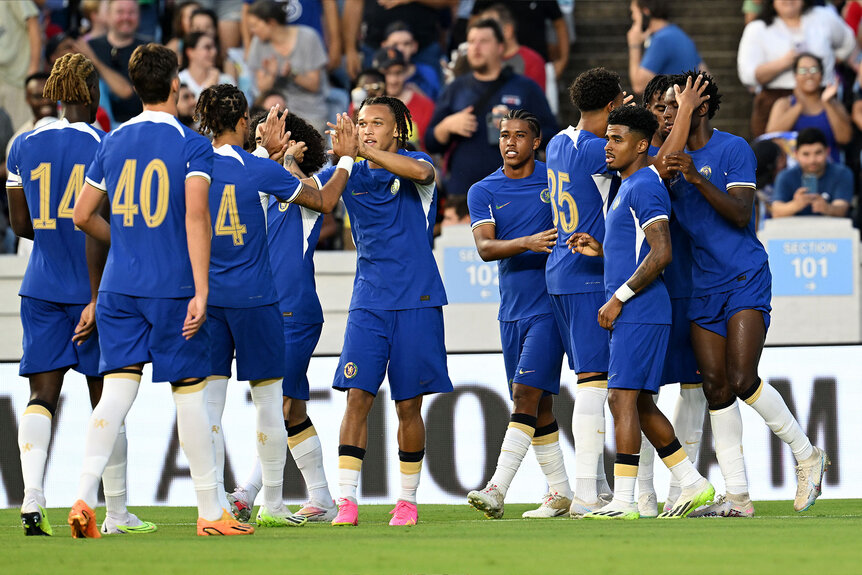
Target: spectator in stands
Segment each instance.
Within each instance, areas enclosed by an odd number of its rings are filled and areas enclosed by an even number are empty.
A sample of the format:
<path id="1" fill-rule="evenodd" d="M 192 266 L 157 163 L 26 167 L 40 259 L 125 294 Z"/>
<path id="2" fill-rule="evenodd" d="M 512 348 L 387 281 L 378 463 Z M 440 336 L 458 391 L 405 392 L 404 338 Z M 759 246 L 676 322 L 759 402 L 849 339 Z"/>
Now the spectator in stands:
<path id="1" fill-rule="evenodd" d="M 227 49 L 223 44 L 219 36 L 219 30 L 218 17 L 215 11 L 205 8 L 198 8 L 191 13 L 189 28 L 191 32 L 201 32 L 212 38 L 218 50 L 217 51 L 215 65 L 222 71 L 231 75 L 235 76 L 237 72 L 235 64 L 229 60 L 227 53 Z"/>
<path id="2" fill-rule="evenodd" d="M 177 118 L 185 125 L 197 131 L 197 124 L 194 120 L 194 113 L 197 101 L 197 97 L 186 83 L 180 83 L 177 105 Z"/>
<path id="3" fill-rule="evenodd" d="M 825 135 L 831 158 L 835 162 L 840 161 L 840 145 L 846 145 L 851 141 L 853 133 L 850 115 L 838 99 L 838 82 L 836 81 L 824 88 L 822 84 L 823 71 L 822 62 L 817 56 L 809 53 L 802 53 L 797 56 L 794 68 L 795 80 L 796 84 L 792 95 L 778 99 L 772 107 L 765 132 L 798 131 L 810 127 L 818 128 Z"/>
<path id="4" fill-rule="evenodd" d="M 657 74 L 677 74 L 696 69 L 707 69 L 694 43 L 683 30 L 669 21 L 669 0 L 631 0 L 630 9 L 633 23 L 627 34 L 629 68 L 629 76 L 633 91 L 638 94 L 642 93 L 649 81 Z"/>
<path id="5" fill-rule="evenodd" d="M 556 132 L 556 123 L 543 92 L 533 81 L 515 73 L 503 65 L 504 38 L 498 22 L 490 19 L 482 19 L 471 24 L 468 30 L 468 59 L 472 73 L 457 78 L 442 91 L 425 138 L 426 149 L 432 153 L 449 153 L 447 191 L 449 195 L 464 196 L 471 185 L 499 167 L 500 160 L 498 146 L 500 120 L 511 109 L 527 109 L 539 117 L 544 145 Z"/>
<path id="6" fill-rule="evenodd" d="M 41 70 L 42 49 L 41 44 L 42 33 L 39 24 L 39 12 L 35 3 L 29 0 L 0 1 L 0 107 L 4 108 L 16 128 L 28 121 L 29 112 L 26 105 L 24 86 L 26 77 Z"/>
<path id="7" fill-rule="evenodd" d="M 191 14 L 202 6 L 195 0 L 185 0 L 174 5 L 171 29 L 171 37 L 165 45 L 177 53 L 178 61 L 181 60 L 182 39 L 186 37 L 191 31 Z"/>
<path id="8" fill-rule="evenodd" d="M 213 85 L 227 83 L 236 85 L 233 77 L 222 72 L 216 65 L 217 47 L 213 39 L 202 32 L 192 32 L 183 40 L 183 55 L 179 75 L 180 82 L 188 85 L 196 101 L 204 89 Z"/>
<path id="9" fill-rule="evenodd" d="M 241 21 L 243 4 L 243 0 L 198 0 L 202 7 L 209 9 L 214 11 L 218 28 L 218 36 L 220 40 L 220 47 L 224 54 L 230 48 L 239 47 L 242 41 L 241 26 Z M 193 25 L 190 31 L 194 31 Z"/>
<path id="10" fill-rule="evenodd" d="M 772 216 L 776 218 L 790 216 L 817 215 L 837 217 L 846 217 L 853 197 L 853 175 L 850 169 L 842 164 L 829 161 L 827 140 L 824 134 L 816 128 L 806 128 L 800 132 L 797 138 L 796 154 L 797 166 L 786 169 L 777 176 L 775 187 L 775 199 L 772 205 Z"/>
<path id="11" fill-rule="evenodd" d="M 386 90 L 386 82 L 385 75 L 377 69 L 370 68 L 362 71 L 356 79 L 350 95 L 350 104 L 348 112 L 353 117 L 355 111 L 366 98 L 384 95 Z"/>
<path id="12" fill-rule="evenodd" d="M 374 67 L 384 74 L 386 95 L 397 98 L 405 104 L 410 112 L 413 122 L 409 141 L 413 143 L 416 149 L 424 149 L 424 136 L 434 111 L 434 103 L 413 85 L 407 82 L 407 62 L 404 56 L 397 50 L 393 48 L 382 48 L 374 57 Z"/>
<path id="13" fill-rule="evenodd" d="M 851 28 L 832 10 L 825 7 L 814 6 L 814 0 L 773 0 L 764 2 L 760 17 L 746 26 L 739 44 L 737 59 L 738 74 L 742 83 L 753 90 L 759 90 L 754 100 L 751 120 L 751 136 L 756 137 L 764 133 L 772 106 L 777 99 L 792 95 L 796 84 L 792 69 L 800 52 L 809 52 L 822 60 L 823 80 L 827 85 L 835 81 L 834 67 L 836 60 L 844 60 L 852 53 L 856 43 Z"/>
<path id="14" fill-rule="evenodd" d="M 469 211 L 466 197 L 452 197 L 444 209 L 444 217 L 442 223 L 444 227 L 456 225 L 470 225 L 470 220 Z"/>
<path id="15" fill-rule="evenodd" d="M 282 92 L 287 100 L 290 110 L 310 123 L 319 131 L 324 132 L 327 117 L 325 93 L 328 85 L 325 70 L 327 56 L 319 36 L 312 28 L 301 25 L 288 25 L 285 12 L 278 3 L 268 0 L 258 0 L 248 8 L 248 21 L 253 37 L 248 53 L 247 64 L 252 74 L 255 94 L 274 88 Z"/>
<path id="16" fill-rule="evenodd" d="M 273 107 L 277 105 L 280 111 L 287 109 L 287 100 L 279 90 L 271 89 L 259 95 L 257 99 L 254 102 L 252 108 L 255 109 L 256 113 L 250 113 L 250 116 L 255 116 L 260 112 L 267 112 Z"/>
<path id="17" fill-rule="evenodd" d="M 15 131 L 10 117 L 4 108 L 0 107 L 0 161 L 0 181 L 6 181 L 7 176 L 6 163 L 6 149 Z"/>
<path id="18" fill-rule="evenodd" d="M 84 27 L 84 34 L 80 37 L 85 41 L 107 34 L 108 30 L 108 2 L 103 0 L 83 0 L 80 7 L 82 20 L 82 24 L 87 24 Z"/>
<path id="19" fill-rule="evenodd" d="M 548 1 L 512 2 L 505 3 L 518 25 L 516 32 L 519 44 L 529 47 L 541 56 L 544 61 L 553 62 L 556 75 L 559 79 L 569 60 L 570 39 L 568 28 L 557 0 Z M 500 0 L 477 0 L 474 5 L 472 14 L 476 15 L 481 14 Z M 554 32 L 555 40 L 550 43 L 547 31 L 548 22 Z"/>
<path id="20" fill-rule="evenodd" d="M 30 118 L 20 125 L 17 130 L 9 140 L 6 147 L 6 158 L 11 150 L 12 143 L 18 136 L 35 128 L 58 119 L 58 109 L 57 102 L 44 97 L 43 93 L 49 74 L 45 72 L 37 72 L 27 77 L 23 83 L 25 90 L 25 103 L 29 108 Z"/>
<path id="21" fill-rule="evenodd" d="M 757 162 L 756 175 L 756 215 L 757 229 L 761 229 L 765 219 L 771 217 L 772 211 L 772 204 L 775 199 L 775 181 L 779 173 L 787 167 L 787 156 L 783 148 L 773 140 L 765 139 L 751 144 Z"/>
<path id="22" fill-rule="evenodd" d="M 518 41 L 516 32 L 517 26 L 511 11 L 501 2 L 493 5 L 483 12 L 480 17 L 494 19 L 500 24 L 505 40 L 505 45 L 503 57 L 505 65 L 510 66 L 514 72 L 525 76 L 535 81 L 543 91 L 546 87 L 545 60 L 536 52 L 527 46 L 522 46 Z"/>
<path id="23" fill-rule="evenodd" d="M 394 48 L 402 54 L 407 62 L 406 81 L 417 87 L 424 95 L 434 101 L 439 94 L 440 86 L 439 65 L 433 67 L 423 63 L 416 63 L 412 61 L 418 49 L 418 44 L 407 24 L 400 22 L 395 22 L 387 28 L 382 46 L 384 48 Z"/>
<path id="24" fill-rule="evenodd" d="M 142 112 L 142 103 L 133 90 L 129 79 L 128 70 L 129 60 L 136 47 L 145 43 L 143 39 L 136 36 L 139 19 L 139 8 L 136 0 L 111 0 L 108 9 L 108 31 L 106 35 L 94 38 L 88 42 L 76 41 L 76 50 L 91 59 L 109 90 L 110 113 L 116 123 L 124 122 Z"/>

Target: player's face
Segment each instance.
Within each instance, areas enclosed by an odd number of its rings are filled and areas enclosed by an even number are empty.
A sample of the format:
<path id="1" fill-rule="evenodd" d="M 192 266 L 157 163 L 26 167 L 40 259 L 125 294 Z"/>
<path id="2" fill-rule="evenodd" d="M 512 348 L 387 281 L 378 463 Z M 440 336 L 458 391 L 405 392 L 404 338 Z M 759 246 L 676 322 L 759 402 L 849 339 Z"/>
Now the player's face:
<path id="1" fill-rule="evenodd" d="M 814 174 L 819 175 L 824 172 L 828 158 L 828 150 L 822 143 L 814 143 L 812 144 L 806 144 L 798 147 L 796 153 L 796 157 L 801 169 L 804 174 Z"/>
<path id="2" fill-rule="evenodd" d="M 418 49 L 418 45 L 411 33 L 407 31 L 397 31 L 390 34 L 382 45 L 385 48 L 394 48 L 401 52 L 405 58 L 407 62 L 409 62 Z"/>
<path id="3" fill-rule="evenodd" d="M 137 0 L 115 0 L 109 4 L 108 23 L 109 27 L 114 33 L 123 38 L 129 38 L 133 37 L 138 28 L 139 20 L 139 10 Z"/>
<path id="4" fill-rule="evenodd" d="M 498 42 L 492 30 L 488 28 L 472 28 L 468 34 L 467 41 L 468 45 L 467 56 L 471 69 L 480 73 L 484 73 L 490 68 L 499 63 L 502 57 L 504 45 Z"/>
<path id="5" fill-rule="evenodd" d="M 639 133 L 633 132 L 626 126 L 612 124 L 608 126 L 606 134 L 607 142 L 605 147 L 606 157 L 606 163 L 609 169 L 613 170 L 624 171 L 636 161 L 641 153 L 648 149 L 648 143 Z"/>
<path id="6" fill-rule="evenodd" d="M 393 151 L 397 150 L 396 133 L 396 122 L 393 114 L 387 105 L 374 104 L 362 107 L 358 115 L 357 124 L 359 136 L 366 145 L 385 151 Z"/>
<path id="7" fill-rule="evenodd" d="M 32 111 L 34 118 L 38 120 L 46 117 L 57 116 L 57 103 L 43 96 L 43 90 L 47 81 L 39 79 L 33 79 L 25 86 L 26 94 L 26 100 Z"/>
<path id="8" fill-rule="evenodd" d="M 659 128 L 662 139 L 666 138 L 667 132 L 664 131 L 665 121 L 664 117 L 667 106 L 664 98 L 664 94 L 660 92 L 655 92 L 652 96 L 648 105 L 647 108 L 654 116 L 659 124 Z"/>
<path id="9" fill-rule="evenodd" d="M 406 67 L 399 65 L 390 65 L 384 72 L 386 86 L 385 91 L 388 96 L 397 97 L 401 94 L 404 88 L 406 77 Z"/>
<path id="10" fill-rule="evenodd" d="M 521 166 L 533 159 L 535 150 L 539 147 L 541 140 L 533 135 L 528 122 L 521 120 L 504 119 L 501 123 L 499 147 L 505 166 L 516 168 Z"/>
<path id="11" fill-rule="evenodd" d="M 670 86 L 664 96 L 665 111 L 663 117 L 663 122 L 659 122 L 659 126 L 662 131 L 664 139 L 668 136 L 673 126 L 676 119 L 679 107 L 677 103 L 673 86 Z M 700 123 L 701 117 L 698 113 L 692 114 L 690 132 L 693 132 Z"/>

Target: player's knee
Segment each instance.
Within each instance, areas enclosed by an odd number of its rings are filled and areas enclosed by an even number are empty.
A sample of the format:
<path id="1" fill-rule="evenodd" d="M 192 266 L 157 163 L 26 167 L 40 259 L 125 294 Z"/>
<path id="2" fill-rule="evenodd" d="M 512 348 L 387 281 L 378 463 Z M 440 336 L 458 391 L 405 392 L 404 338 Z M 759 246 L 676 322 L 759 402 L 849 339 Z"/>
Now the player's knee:
<path id="1" fill-rule="evenodd" d="M 536 414 L 538 410 L 538 405 L 542 394 L 542 390 L 523 385 L 515 384 L 512 391 L 514 408 L 514 412 Z"/>
<path id="2" fill-rule="evenodd" d="M 728 372 L 728 383 L 731 390 L 734 395 L 739 396 L 743 394 L 759 381 L 759 380 L 756 374 L 749 374 L 742 371 L 732 370 Z"/>
<path id="3" fill-rule="evenodd" d="M 347 404 L 347 408 L 348 412 L 356 414 L 367 414 L 370 410 L 374 402 L 375 396 L 363 390 L 353 388 L 348 391 Z"/>
<path id="4" fill-rule="evenodd" d="M 608 395 L 608 403 L 611 413 L 615 415 L 633 406 L 634 402 L 634 398 L 633 394 L 627 394 L 624 390 L 610 389 Z"/>
<path id="5" fill-rule="evenodd" d="M 421 395 L 419 397 L 401 401 L 396 401 L 396 411 L 399 421 L 410 421 L 418 418 L 421 419 L 421 404 L 422 406 Z"/>

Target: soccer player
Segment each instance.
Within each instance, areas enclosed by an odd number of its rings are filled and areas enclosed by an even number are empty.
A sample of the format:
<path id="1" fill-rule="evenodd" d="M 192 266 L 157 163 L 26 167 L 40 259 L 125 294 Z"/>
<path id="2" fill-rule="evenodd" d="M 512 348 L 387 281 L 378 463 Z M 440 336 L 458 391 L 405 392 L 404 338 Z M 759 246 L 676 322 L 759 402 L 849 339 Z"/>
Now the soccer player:
<path id="1" fill-rule="evenodd" d="M 99 348 L 95 330 L 95 302 L 102 265 L 88 266 L 86 252 L 104 263 L 105 251 L 76 230 L 72 222 L 72 210 L 75 199 L 84 183 L 84 170 L 92 159 L 104 134 L 89 125 L 95 121 L 99 98 L 99 77 L 92 62 L 80 54 L 68 54 L 57 60 L 46 83 L 45 98 L 63 103 L 64 114 L 61 120 L 21 136 L 13 144 L 7 161 L 10 220 L 16 235 L 34 240 L 33 248 L 21 288 L 21 316 L 24 334 L 20 375 L 29 377 L 30 399 L 20 422 L 18 437 L 23 479 L 25 488 L 21 514 L 25 535 L 53 535 L 45 510 L 44 477 L 52 431 L 52 422 L 66 372 L 71 368 L 86 376 L 92 405 L 97 405 L 104 383 L 99 375 Z M 123 421 L 102 475 L 105 493 L 107 515 L 102 527 L 102 533 L 148 533 L 156 530 L 156 525 L 139 519 L 126 509 L 126 473 L 127 445 Z"/>
<path id="2" fill-rule="evenodd" d="M 268 195 L 265 199 L 269 258 L 277 293 L 285 344 L 284 377 L 282 382 L 283 418 L 287 430 L 287 443 L 296 464 L 303 476 L 310 500 L 294 514 L 311 522 L 331 522 L 338 513 L 326 481 L 321 443 L 305 406 L 309 398 L 309 382 L 306 374 L 311 357 L 321 335 L 323 316 L 315 286 L 313 257 L 324 218 L 321 212 L 287 202 Z M 301 154 L 288 154 L 284 161 L 299 179 L 319 171 L 326 160 L 323 137 L 306 121 L 293 114 L 284 112 L 284 129 L 290 133 L 291 140 L 300 143 Z M 239 487 L 227 497 L 237 507 L 237 513 L 248 513 L 263 483 L 259 461 L 244 486 Z M 347 138 L 339 138 L 339 145 L 348 143 Z M 255 135 L 263 142 L 260 127 Z"/>
<path id="3" fill-rule="evenodd" d="M 719 109 L 720 95 L 712 77 L 693 71 L 675 79 L 675 86 L 667 91 L 665 121 L 672 128 L 659 154 L 660 164 L 671 178 L 671 198 L 680 224 L 691 240 L 693 249 L 692 298 L 689 308 L 692 344 L 703 379 L 715 443 L 716 457 L 725 480 L 727 495 L 702 512 L 707 515 L 746 517 L 753 515 L 742 451 L 742 423 L 736 398 L 742 399 L 762 417 L 770 429 L 790 447 L 796 459 L 798 484 L 793 508 L 802 512 L 813 504 L 821 492 L 822 478 L 830 462 L 825 452 L 813 446 L 777 391 L 758 377 L 758 365 L 770 319 L 771 279 L 766 252 L 756 235 L 752 216 L 755 191 L 755 157 L 745 140 L 712 128 L 709 121 Z"/>
<path id="4" fill-rule="evenodd" d="M 547 287 L 570 367 L 577 374 L 578 384 L 572 424 L 576 448 L 574 493 L 570 510 L 571 516 L 579 516 L 597 509 L 610 500 L 611 492 L 605 477 L 603 461 L 605 420 L 604 409 L 607 397 L 608 335 L 595 323 L 595 315 L 603 303 L 603 266 L 601 258 L 592 258 L 569 251 L 565 241 L 575 232 L 587 233 L 601 242 L 604 236 L 604 216 L 608 199 L 617 184 L 607 171 L 604 149 L 608 112 L 623 105 L 624 97 L 618 74 L 602 68 L 595 68 L 578 75 L 569 90 L 571 100 L 581 113 L 578 126 L 570 126 L 553 137 L 546 150 L 548 182 L 553 218 L 559 236 L 547 260 L 546 275 Z"/>
<path id="5" fill-rule="evenodd" d="M 411 116 L 402 102 L 390 96 L 368 98 L 359 106 L 357 126 L 360 162 L 353 167 L 349 158 L 342 157 L 338 164 L 354 170 L 348 182 L 351 194 L 342 196 L 351 220 L 351 229 L 357 248 L 357 269 L 343 347 L 333 387 L 348 392 L 345 414 L 341 424 L 339 452 L 339 511 L 332 525 L 358 525 L 356 492 L 367 441 L 367 417 L 386 371 L 399 422 L 398 437 L 401 483 L 401 491 L 389 525 L 415 525 L 418 520 L 416 497 L 425 446 L 425 428 L 421 413 L 422 397 L 427 394 L 451 391 L 444 341 L 442 305 L 447 303 L 444 287 L 431 248 L 436 205 L 435 170 L 427 153 L 406 151 Z M 314 177 L 320 187 L 331 178 L 336 168 L 325 169 Z M 349 118 L 341 117 L 339 123 L 350 122 Z"/>
<path id="6" fill-rule="evenodd" d="M 642 430 L 683 489 L 675 508 L 659 517 L 680 518 L 711 502 L 715 493 L 711 484 L 699 474 L 679 443 L 669 422 L 655 404 L 652 396 L 658 392 L 670 329 L 671 315 L 670 300 L 660 273 L 673 257 L 669 229 L 670 200 L 657 169 L 649 165 L 648 147 L 658 125 L 651 112 L 639 107 L 622 107 L 611 112 L 608 118 L 606 153 L 608 168 L 619 171 L 623 182 L 606 218 L 604 242 L 600 243 L 586 233 L 576 233 L 568 241 L 580 254 L 605 258 L 604 278 L 607 301 L 599 310 L 597 323 L 610 332 L 609 404 L 613 415 L 617 453 L 614 472 L 615 488 L 613 501 L 583 517 L 589 519 L 638 519 L 640 514 L 634 497 Z"/>
<path id="7" fill-rule="evenodd" d="M 548 205 L 547 171 L 544 163 L 535 160 L 535 153 L 541 143 L 540 124 L 534 115 L 524 110 L 512 110 L 502 119 L 499 144 L 504 166 L 471 187 L 468 198 L 473 234 L 480 257 L 485 261 L 498 260 L 501 303 L 498 317 L 510 395 L 514 405 L 494 475 L 483 490 L 468 493 L 468 502 L 491 518 L 503 517 L 505 494 L 531 444 L 550 487 L 539 508 L 524 513 L 523 517 L 556 517 L 569 511 L 572 495 L 559 443 L 559 428 L 552 409 L 554 395 L 559 393 L 563 348 L 546 290 L 536 288 L 544 283 L 545 264 L 558 235 Z"/>
<path id="8" fill-rule="evenodd" d="M 105 137 L 88 169 L 85 184 L 74 210 L 73 222 L 93 238 L 110 246 L 96 306 L 101 349 L 100 372 L 106 375 L 103 394 L 90 419 L 77 498 L 68 519 L 74 538 L 99 537 L 92 508 L 96 502 L 98 480 L 123 420 L 137 394 L 144 363 L 153 363 L 153 381 L 170 381 L 176 409 L 179 439 L 187 458 L 198 501 L 197 535 L 245 535 L 253 533 L 253 527 L 238 522 L 223 508 L 218 495 L 215 459 L 205 401 L 206 376 L 210 375 L 209 336 L 205 321 L 209 291 L 210 227 L 208 196 L 214 153 L 208 140 L 179 123 L 175 116 L 179 89 L 176 54 L 162 45 L 146 44 L 134 49 L 129 66 L 130 77 L 145 110 Z M 111 206 L 110 224 L 99 214 L 105 201 Z"/>

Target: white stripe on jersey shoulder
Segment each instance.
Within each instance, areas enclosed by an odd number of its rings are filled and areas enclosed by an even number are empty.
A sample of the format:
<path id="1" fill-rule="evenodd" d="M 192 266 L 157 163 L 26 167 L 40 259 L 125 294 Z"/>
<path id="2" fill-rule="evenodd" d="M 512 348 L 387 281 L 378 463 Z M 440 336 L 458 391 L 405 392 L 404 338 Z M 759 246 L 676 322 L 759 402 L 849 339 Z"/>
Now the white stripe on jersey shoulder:
<path id="1" fill-rule="evenodd" d="M 300 213 L 303 230 L 303 249 L 302 253 L 304 258 L 309 248 L 309 241 L 308 241 L 319 218 L 324 216 L 320 213 L 302 206 L 296 206 L 300 208 Z"/>
<path id="2" fill-rule="evenodd" d="M 300 180 L 298 184 L 293 193 L 287 201 L 291 203 L 299 196 L 303 188 L 304 183 Z"/>
<path id="3" fill-rule="evenodd" d="M 230 157 L 235 159 L 245 166 L 245 163 L 240 155 L 231 145 L 225 144 L 220 147 L 216 148 L 214 146 L 214 152 L 219 155 L 226 157 Z"/>
<path id="4" fill-rule="evenodd" d="M 652 224 L 658 221 L 669 221 L 669 216 L 662 214 L 664 215 L 659 215 L 652 218 L 643 223 L 640 227 L 644 230 Z"/>
<path id="5" fill-rule="evenodd" d="M 93 187 L 103 193 L 107 193 L 107 188 L 106 183 L 104 178 L 99 182 L 97 182 L 87 177 L 86 176 L 85 182 Z"/>
<path id="6" fill-rule="evenodd" d="M 82 122 L 70 123 L 66 118 L 62 118 L 43 125 L 35 129 L 25 136 L 25 140 L 34 135 L 53 130 L 60 130 L 68 128 L 76 130 L 80 132 L 85 133 L 93 137 L 96 142 L 101 142 L 101 137 L 90 125 Z"/>
<path id="7" fill-rule="evenodd" d="M 150 110 L 145 110 L 140 114 L 132 118 L 115 129 L 114 132 L 118 132 L 125 127 L 135 125 L 140 123 L 147 122 L 166 124 L 173 126 L 179 132 L 182 137 L 186 136 L 182 126 L 174 116 L 165 112 L 154 111 Z"/>
<path id="8" fill-rule="evenodd" d="M 266 149 L 262 146 L 258 145 L 254 151 L 251 153 L 255 156 L 264 159 L 269 159 L 269 154 Z"/>
<path id="9" fill-rule="evenodd" d="M 728 182 L 725 189 L 729 189 L 733 187 L 738 187 L 751 188 L 756 189 L 756 184 L 749 182 Z"/>
<path id="10" fill-rule="evenodd" d="M 641 226 L 633 208 L 629 207 L 635 226 L 635 256 L 634 260 L 637 264 L 643 244 L 645 240 L 645 234 L 644 232 L 645 226 Z"/>
<path id="11" fill-rule="evenodd" d="M 648 166 L 649 170 L 650 170 L 655 173 L 661 183 L 662 179 L 657 169 L 654 164 L 652 164 Z"/>
<path id="12" fill-rule="evenodd" d="M 16 173 L 9 172 L 7 177 L 6 184 L 6 188 L 19 188 L 23 187 L 23 183 L 22 179 L 20 175 Z"/>
<path id="13" fill-rule="evenodd" d="M 579 137 L 581 131 L 570 125 L 559 133 L 565 135 L 571 139 L 575 147 L 577 150 Z"/>
<path id="14" fill-rule="evenodd" d="M 318 190 L 322 188 L 323 186 L 320 180 L 316 174 L 315 174 L 311 176 L 316 185 Z"/>

